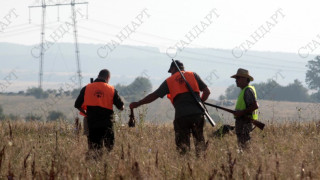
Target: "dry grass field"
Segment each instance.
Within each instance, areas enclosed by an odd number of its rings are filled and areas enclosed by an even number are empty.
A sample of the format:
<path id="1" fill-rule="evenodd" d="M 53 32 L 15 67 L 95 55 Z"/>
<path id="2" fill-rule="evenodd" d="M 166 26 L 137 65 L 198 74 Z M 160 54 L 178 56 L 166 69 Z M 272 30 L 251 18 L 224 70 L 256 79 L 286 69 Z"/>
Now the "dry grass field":
<path id="1" fill-rule="evenodd" d="M 77 110 L 73 107 L 75 99 L 73 99 L 69 96 L 60 98 L 52 97 L 42 100 L 36 99 L 30 96 L 8 96 L 0 95 L 0 104 L 3 108 L 5 114 L 13 114 L 18 116 L 22 119 L 29 113 L 31 112 L 38 115 L 47 116 L 46 112 L 53 111 L 60 111 L 67 117 L 67 121 L 72 122 L 78 114 Z M 307 121 L 316 121 L 320 120 L 320 104 L 314 103 L 281 102 L 277 101 L 271 101 L 259 100 L 260 109 L 259 107 L 260 115 L 259 117 L 261 121 L 270 123 L 277 122 L 291 122 L 296 121 L 300 122 Z M 146 111 L 146 116 L 147 122 L 159 122 L 161 123 L 166 122 L 171 123 L 174 117 L 174 111 L 173 107 L 167 98 L 159 99 L 154 102 L 139 109 L 138 111 Z M 216 113 L 224 120 L 222 122 L 233 123 L 233 116 L 220 110 L 218 111 L 214 108 L 208 107 L 209 113 Z M 118 113 L 124 121 L 128 121 L 128 115 L 130 112 L 127 107 L 125 112 Z M 233 109 L 234 105 L 227 108 Z"/>
<path id="2" fill-rule="evenodd" d="M 237 152 L 236 136 L 232 134 L 227 135 L 222 138 L 210 137 L 214 129 L 207 124 L 205 131 L 206 138 L 209 142 L 208 150 L 197 159 L 193 148 L 190 153 L 184 156 L 179 155 L 175 150 L 173 127 L 167 124 L 158 125 L 147 123 L 140 123 L 136 128 L 129 128 L 118 123 L 115 123 L 116 143 L 112 152 L 104 154 L 101 160 L 86 160 L 85 155 L 87 148 L 85 136 L 77 135 L 74 126 L 63 122 L 47 123 L 31 122 L 27 123 L 19 122 L 11 122 L 1 121 L 0 126 L 0 179 L 12 178 L 19 179 L 320 179 L 320 125 L 313 122 L 303 123 L 289 123 L 268 125 L 263 132 L 257 129 L 253 131 L 250 149 L 241 153 Z"/>
<path id="3" fill-rule="evenodd" d="M 206 122 L 205 136 L 209 144 L 207 151 L 197 159 L 193 146 L 190 153 L 184 156 L 179 155 L 175 149 L 174 134 L 172 123 L 173 111 L 167 100 L 159 100 L 148 106 L 144 106 L 136 111 L 137 126 L 131 129 L 125 124 L 128 120 L 128 111 L 116 112 L 116 122 L 114 126 L 116 141 L 113 151 L 104 154 L 101 160 L 86 160 L 85 155 L 88 149 L 85 136 L 78 134 L 72 122 L 77 112 L 72 108 L 74 100 L 66 98 L 61 99 L 50 106 L 50 110 L 62 111 L 67 117 L 67 121 L 61 121 L 48 123 L 40 122 L 24 122 L 23 117 L 35 108 L 44 106 L 43 100 L 36 100 L 32 97 L 0 96 L 1 103 L 5 114 L 12 113 L 21 116 L 22 121 L 0 121 L 0 179 L 149 179 L 320 179 L 320 129 L 319 118 L 320 108 L 318 104 L 265 101 L 260 101 L 260 120 L 268 125 L 263 131 L 255 129 L 252 134 L 252 139 L 249 150 L 239 154 L 235 135 L 231 133 L 221 138 L 212 137 L 212 133 L 222 124 L 233 124 L 232 115 L 210 108 L 209 111 L 218 113 L 222 120 L 217 127 L 213 128 Z"/>

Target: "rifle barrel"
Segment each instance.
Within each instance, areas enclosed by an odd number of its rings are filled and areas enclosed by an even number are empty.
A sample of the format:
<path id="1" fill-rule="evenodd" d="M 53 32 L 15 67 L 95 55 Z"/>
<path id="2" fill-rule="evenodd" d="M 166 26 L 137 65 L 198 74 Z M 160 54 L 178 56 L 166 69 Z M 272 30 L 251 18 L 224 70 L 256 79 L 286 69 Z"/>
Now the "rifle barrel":
<path id="1" fill-rule="evenodd" d="M 228 112 L 230 113 L 234 113 L 235 111 L 230 109 L 215 105 L 210 103 L 204 102 L 204 104 L 217 108 Z"/>
<path id="2" fill-rule="evenodd" d="M 173 58 L 172 60 L 175 65 L 181 76 L 185 82 L 189 91 L 192 95 L 195 100 L 201 109 L 203 110 L 204 114 L 210 123 L 213 127 L 215 126 L 215 122 L 213 120 L 210 116 L 208 112 L 205 107 L 205 106 L 201 100 L 201 99 L 198 98 L 193 90 L 191 86 L 186 79 L 181 71 L 179 67 L 174 60 Z"/>
<path id="3" fill-rule="evenodd" d="M 228 112 L 233 114 L 235 111 L 230 109 L 229 109 L 216 105 L 210 103 L 204 102 L 204 104 L 220 109 Z M 259 121 L 255 120 L 254 120 L 250 118 L 250 121 L 256 126 L 260 129 L 263 130 L 265 126 L 265 124 Z"/>

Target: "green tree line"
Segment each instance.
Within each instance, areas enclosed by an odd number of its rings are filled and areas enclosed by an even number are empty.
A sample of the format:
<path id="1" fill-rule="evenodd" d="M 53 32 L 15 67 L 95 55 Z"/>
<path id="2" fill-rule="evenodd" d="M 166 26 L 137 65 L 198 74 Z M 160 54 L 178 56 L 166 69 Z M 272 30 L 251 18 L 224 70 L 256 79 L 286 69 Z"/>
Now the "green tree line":
<path id="1" fill-rule="evenodd" d="M 115 87 L 117 90 L 120 96 L 124 98 L 126 101 L 127 102 L 131 102 L 139 100 L 146 95 L 151 92 L 152 88 L 152 85 L 149 79 L 144 77 L 137 77 L 132 83 L 126 86 L 126 85 L 117 84 Z"/>
<path id="2" fill-rule="evenodd" d="M 256 83 L 250 84 L 254 86 L 257 92 L 258 99 L 267 100 L 285 101 L 302 102 L 309 102 L 311 101 L 311 97 L 308 93 L 308 89 L 304 87 L 300 81 L 296 79 L 293 83 L 288 84 L 287 86 L 283 86 L 279 84 L 274 80 L 270 79 L 266 82 Z M 228 99 L 236 99 L 238 96 L 240 92 L 240 88 L 239 88 L 234 85 L 232 85 L 227 88 L 225 92 L 227 100 Z"/>
<path id="3" fill-rule="evenodd" d="M 320 56 L 316 56 L 315 58 L 309 61 L 306 66 L 308 69 L 306 73 L 306 77 L 305 81 L 310 89 L 316 91 L 309 95 L 308 93 L 308 89 L 302 86 L 302 82 L 296 79 L 293 83 L 288 84 L 287 86 L 283 86 L 277 83 L 274 79 L 270 79 L 266 82 L 256 83 L 250 84 L 254 86 L 257 92 L 258 99 L 269 100 L 285 101 L 302 102 L 320 102 Z M 240 89 L 234 85 L 232 85 L 227 88 L 225 92 L 225 96 L 221 96 L 220 99 L 235 99 L 239 96 Z"/>

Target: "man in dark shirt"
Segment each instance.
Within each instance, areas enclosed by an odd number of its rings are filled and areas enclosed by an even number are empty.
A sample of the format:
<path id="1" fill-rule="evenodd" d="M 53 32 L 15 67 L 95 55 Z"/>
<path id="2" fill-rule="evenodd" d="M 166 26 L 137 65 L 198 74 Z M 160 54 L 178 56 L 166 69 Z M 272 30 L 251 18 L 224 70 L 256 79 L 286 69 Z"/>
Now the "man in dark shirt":
<path id="1" fill-rule="evenodd" d="M 124 110 L 124 104 L 121 99 L 116 89 L 112 86 L 108 84 L 110 77 L 110 72 L 106 69 L 102 69 L 97 78 L 94 82 L 89 84 L 83 88 L 81 90 L 80 94 L 76 100 L 74 107 L 84 114 L 87 118 L 89 132 L 88 139 L 89 150 L 100 150 L 104 146 L 110 151 L 112 150 L 114 143 L 113 118 L 113 104 L 120 110 Z"/>
<path id="2" fill-rule="evenodd" d="M 240 148 L 242 149 L 247 148 L 249 140 L 251 139 L 250 134 L 252 130 L 252 124 L 250 120 L 250 119 L 257 120 L 258 120 L 258 113 L 257 109 L 258 109 L 257 97 L 256 92 L 254 86 L 250 86 L 249 83 L 254 80 L 249 74 L 248 70 L 243 69 L 239 68 L 236 75 L 231 76 L 231 78 L 235 78 L 236 80 L 237 87 L 241 88 L 241 91 L 237 100 L 235 111 L 236 110 L 234 114 L 236 121 L 235 125 L 238 143 Z"/>
<path id="3" fill-rule="evenodd" d="M 158 98 L 162 98 L 166 95 L 168 95 L 175 109 L 174 129 L 175 131 L 175 140 L 178 151 L 183 154 L 190 150 L 190 132 L 191 132 L 195 140 L 196 153 L 198 156 L 200 152 L 206 149 L 205 141 L 203 133 L 204 121 L 204 117 L 203 112 L 197 104 L 191 93 L 188 90 L 185 83 L 180 74 L 178 70 L 172 61 L 169 71 L 168 72 L 172 74 L 167 80 L 162 83 L 158 89 L 141 100 L 137 102 L 133 102 L 130 104 L 130 108 L 136 108 L 144 104 L 150 103 Z M 184 66 L 180 61 L 176 60 L 177 64 L 190 84 L 192 88 L 200 98 L 200 91 L 203 92 L 201 98 L 203 102 L 207 100 L 208 96 L 210 95 L 210 91 L 207 86 L 196 73 L 184 71 Z"/>

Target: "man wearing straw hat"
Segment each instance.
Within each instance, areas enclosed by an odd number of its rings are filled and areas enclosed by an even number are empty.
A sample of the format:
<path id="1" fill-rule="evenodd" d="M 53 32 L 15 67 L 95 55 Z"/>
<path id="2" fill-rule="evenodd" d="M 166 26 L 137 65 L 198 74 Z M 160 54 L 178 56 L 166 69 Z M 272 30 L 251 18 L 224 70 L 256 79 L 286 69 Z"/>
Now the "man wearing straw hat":
<path id="1" fill-rule="evenodd" d="M 252 124 L 250 120 L 250 119 L 257 120 L 258 118 L 258 107 L 256 90 L 255 90 L 254 86 L 249 85 L 250 82 L 254 80 L 254 78 L 253 77 L 249 75 L 249 71 L 245 69 L 239 68 L 236 74 L 230 77 L 236 79 L 236 83 L 237 87 L 241 88 L 241 91 L 238 97 L 235 109 L 236 111 L 234 114 L 236 120 L 235 124 L 238 143 L 240 150 L 247 148 L 249 140 L 251 139 L 250 134 L 252 130 Z"/>

